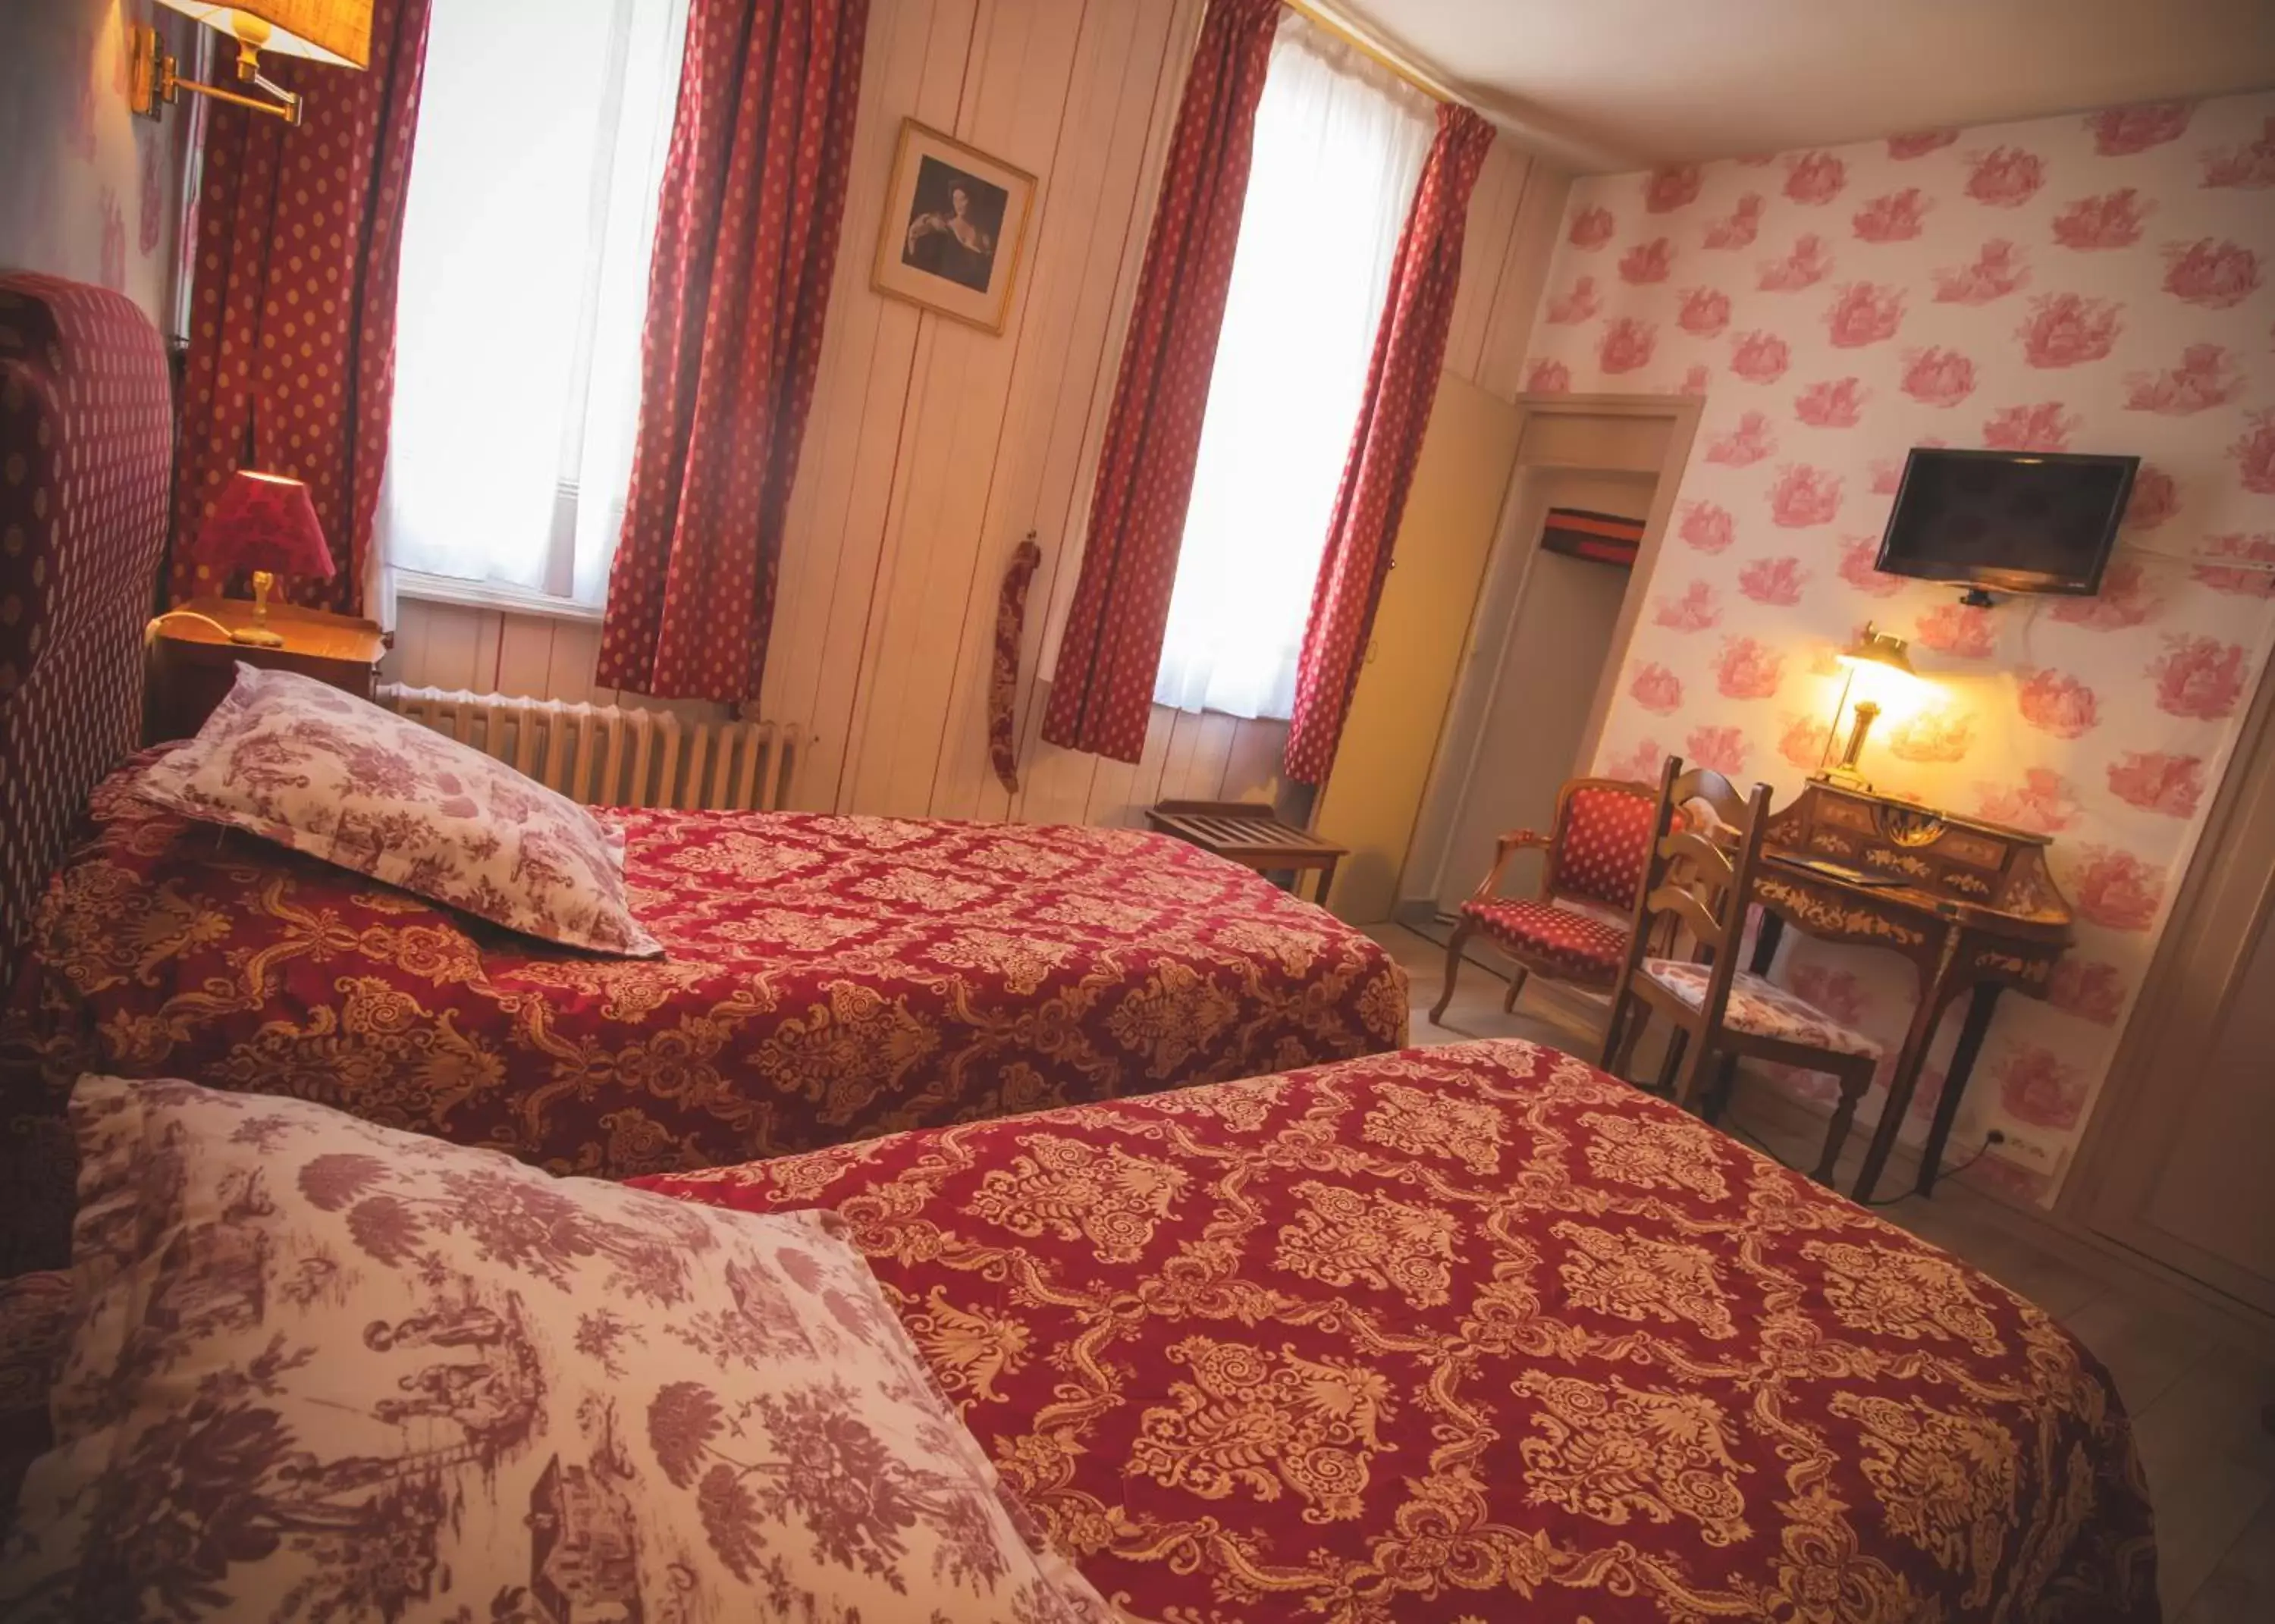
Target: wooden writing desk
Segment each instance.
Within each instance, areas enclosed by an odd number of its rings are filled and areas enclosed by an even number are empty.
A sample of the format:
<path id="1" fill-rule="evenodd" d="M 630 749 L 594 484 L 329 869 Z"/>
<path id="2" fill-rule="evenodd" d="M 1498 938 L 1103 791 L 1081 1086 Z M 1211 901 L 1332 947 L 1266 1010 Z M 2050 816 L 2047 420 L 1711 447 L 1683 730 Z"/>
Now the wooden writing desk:
<path id="1" fill-rule="evenodd" d="M 1931 1043 L 1945 1011 L 1964 993 L 1970 1001 L 1931 1124 L 1916 1189 L 1930 1194 L 1961 1099 L 2001 992 L 2010 987 L 2043 999 L 2055 963 L 2070 943 L 2072 915 L 2046 867 L 2046 836 L 1952 815 L 1824 781 L 1813 781 L 1793 804 L 1772 813 L 1751 898 L 1765 910 L 1750 968 L 1767 973 L 1786 924 L 1822 940 L 1889 948 L 1911 960 L 1919 975 L 1920 998 L 1894 1065 L 1886 1100 L 1853 1192 L 1859 1201 L 1871 1199 L 1909 1107 Z M 1871 883 L 1807 865 L 1833 864 L 1888 883 Z"/>

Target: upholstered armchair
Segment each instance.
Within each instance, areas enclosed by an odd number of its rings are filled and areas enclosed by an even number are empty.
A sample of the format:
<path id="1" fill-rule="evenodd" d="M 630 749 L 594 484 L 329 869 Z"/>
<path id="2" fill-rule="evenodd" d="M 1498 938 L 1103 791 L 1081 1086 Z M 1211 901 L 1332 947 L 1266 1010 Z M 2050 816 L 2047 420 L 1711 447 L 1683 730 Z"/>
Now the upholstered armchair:
<path id="1" fill-rule="evenodd" d="M 1560 790 L 1550 834 L 1519 828 L 1499 838 L 1491 870 L 1461 909 L 1448 951 L 1442 993 L 1429 1016 L 1438 1024 L 1452 997 L 1466 943 L 1479 931 L 1517 963 L 1502 1007 L 1511 1010 L 1530 974 L 1608 992 L 1615 986 L 1628 955 L 1631 915 L 1649 852 L 1657 797 L 1651 786 L 1623 780 L 1589 778 L 1568 781 Z M 1529 899 L 1500 895 L 1505 872 L 1515 854 L 1530 850 L 1544 853 L 1538 894 Z"/>

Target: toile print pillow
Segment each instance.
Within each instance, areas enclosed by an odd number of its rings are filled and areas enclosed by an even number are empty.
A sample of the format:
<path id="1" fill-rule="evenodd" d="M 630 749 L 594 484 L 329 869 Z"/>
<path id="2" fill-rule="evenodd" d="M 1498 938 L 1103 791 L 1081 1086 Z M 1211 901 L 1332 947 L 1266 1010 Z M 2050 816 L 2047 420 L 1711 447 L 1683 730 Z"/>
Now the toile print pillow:
<path id="1" fill-rule="evenodd" d="M 71 1105 L 82 1162 L 71 1343 L 50 1400 L 56 1443 L 26 1474 L 16 1528 L 0 1555 L 0 1615 L 9 1619 L 483 1620 L 794 1619 L 828 1624 L 1107 1624 L 1107 1604 L 1042 1538 L 953 1412 L 834 1215 L 730 1213 L 590 1180 L 555 1180 L 500 1155 L 374 1127 L 308 1102 L 89 1076 Z"/>
<path id="2" fill-rule="evenodd" d="M 624 875 L 623 831 L 503 763 L 419 724 L 302 675 L 238 665 L 235 684 L 194 738 L 160 757 L 141 777 L 140 794 L 180 815 L 235 827 L 546 941 L 629 956 L 658 956 L 663 950 L 631 915 Z"/>

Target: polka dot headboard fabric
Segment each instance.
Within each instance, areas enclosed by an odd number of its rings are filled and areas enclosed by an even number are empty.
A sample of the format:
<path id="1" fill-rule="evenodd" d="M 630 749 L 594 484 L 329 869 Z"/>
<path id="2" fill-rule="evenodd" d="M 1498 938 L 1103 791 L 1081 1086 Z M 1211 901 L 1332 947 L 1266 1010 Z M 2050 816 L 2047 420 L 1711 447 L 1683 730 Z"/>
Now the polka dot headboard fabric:
<path id="1" fill-rule="evenodd" d="M 126 297 L 102 289 L 33 274 L 0 275 L 0 988 L 11 985 L 40 896 L 89 790 L 137 742 L 143 670 L 141 628 L 151 611 L 164 531 L 170 442 L 170 396 L 162 343 L 148 320 Z"/>

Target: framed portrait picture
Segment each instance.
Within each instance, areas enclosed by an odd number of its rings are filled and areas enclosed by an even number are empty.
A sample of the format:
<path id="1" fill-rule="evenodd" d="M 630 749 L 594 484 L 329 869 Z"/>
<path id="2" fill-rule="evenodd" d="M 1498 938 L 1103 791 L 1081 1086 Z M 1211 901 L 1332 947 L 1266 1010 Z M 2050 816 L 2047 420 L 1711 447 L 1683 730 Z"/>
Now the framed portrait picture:
<path id="1" fill-rule="evenodd" d="M 876 291 L 998 334 L 1005 326 L 1037 186 L 1036 178 L 911 119 L 903 119 L 888 192 L 871 284 Z"/>

